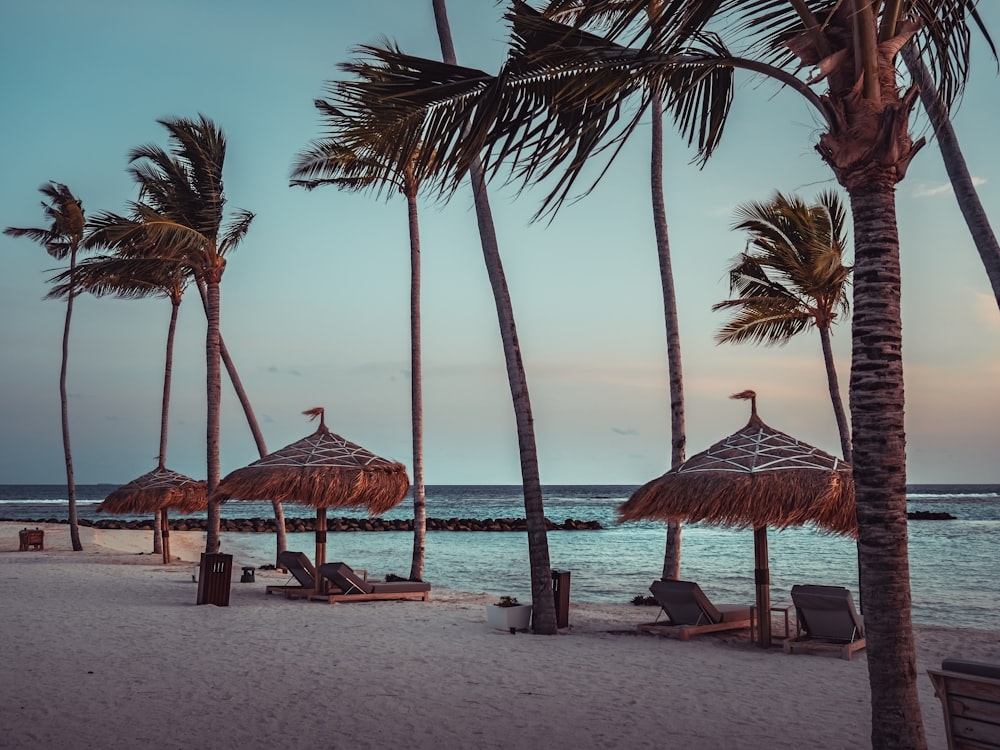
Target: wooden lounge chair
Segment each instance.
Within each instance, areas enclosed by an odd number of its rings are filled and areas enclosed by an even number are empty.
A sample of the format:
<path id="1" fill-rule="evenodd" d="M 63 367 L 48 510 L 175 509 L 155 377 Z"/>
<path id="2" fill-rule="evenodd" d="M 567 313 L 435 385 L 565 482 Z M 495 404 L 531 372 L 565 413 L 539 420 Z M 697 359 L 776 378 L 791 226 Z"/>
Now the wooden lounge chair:
<path id="1" fill-rule="evenodd" d="M 944 659 L 939 670 L 929 669 L 928 673 L 943 708 L 949 750 L 1000 748 L 1000 664 L 993 664 L 955 659 Z"/>
<path id="2" fill-rule="evenodd" d="M 686 641 L 694 634 L 750 628 L 751 607 L 747 605 L 722 604 L 714 605 L 695 582 L 672 580 L 661 580 L 651 583 L 650 591 L 662 608 L 655 622 L 638 624 L 637 631 L 665 635 L 677 636 L 679 640 Z M 659 620 L 664 613 L 670 622 Z"/>
<path id="3" fill-rule="evenodd" d="M 853 653 L 866 647 L 862 621 L 856 610 L 849 590 L 840 586 L 798 585 L 792 587 L 791 596 L 796 612 L 796 636 L 784 640 L 783 651 L 790 654 L 805 650 L 836 650 L 842 659 L 851 660 Z"/>
<path id="4" fill-rule="evenodd" d="M 314 594 L 309 598 L 330 603 L 380 600 L 415 599 L 426 601 L 430 596 L 431 585 L 425 582 L 403 581 L 379 581 L 367 580 L 358 575 L 350 566 L 342 562 L 334 562 L 320 565 L 317 572 L 335 586 L 338 590 L 320 594 Z"/>
<path id="5" fill-rule="evenodd" d="M 266 594 L 281 593 L 287 598 L 293 598 L 297 595 L 307 595 L 316 590 L 315 579 L 315 570 L 313 564 L 304 553 L 297 551 L 286 551 L 279 552 L 277 559 L 278 566 L 287 570 L 297 582 L 296 584 L 270 585 L 266 587 Z"/>

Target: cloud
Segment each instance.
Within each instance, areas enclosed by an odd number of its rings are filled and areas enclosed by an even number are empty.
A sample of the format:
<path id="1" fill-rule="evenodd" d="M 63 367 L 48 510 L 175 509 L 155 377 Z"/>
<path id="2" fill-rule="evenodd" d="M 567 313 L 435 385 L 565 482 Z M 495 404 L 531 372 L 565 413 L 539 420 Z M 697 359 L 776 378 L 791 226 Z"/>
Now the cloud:
<path id="1" fill-rule="evenodd" d="M 283 371 L 277 366 L 272 365 L 264 369 L 265 371 L 271 374 L 281 374 Z M 289 368 L 283 372 L 286 372 L 289 375 L 301 377 L 303 374 L 300 370 L 293 368 Z"/>
<path id="2" fill-rule="evenodd" d="M 936 185 L 922 185 L 917 187 L 914 192 L 914 196 L 918 198 L 926 198 L 935 197 L 940 195 L 951 194 L 953 191 L 950 181 Z M 972 184 L 977 187 L 987 182 L 986 178 L 972 176 Z"/>
<path id="3" fill-rule="evenodd" d="M 627 436 L 637 436 L 639 433 L 637 429 L 633 428 L 627 428 L 611 427 L 612 431 L 618 435 Z"/>

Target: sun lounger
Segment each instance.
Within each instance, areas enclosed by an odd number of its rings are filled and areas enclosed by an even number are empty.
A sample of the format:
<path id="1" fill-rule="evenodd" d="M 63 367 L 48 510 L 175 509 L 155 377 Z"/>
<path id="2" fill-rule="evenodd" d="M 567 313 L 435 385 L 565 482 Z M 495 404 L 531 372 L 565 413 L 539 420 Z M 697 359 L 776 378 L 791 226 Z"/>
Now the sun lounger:
<path id="1" fill-rule="evenodd" d="M 965 748 L 1000 748 L 1000 664 L 995 664 L 955 659 L 944 659 L 939 670 L 929 669 L 928 673 L 943 707 L 949 750 L 957 750 Z"/>
<path id="2" fill-rule="evenodd" d="M 747 605 L 722 604 L 714 605 L 695 582 L 672 580 L 662 580 L 651 583 L 650 591 L 662 608 L 655 622 L 638 624 L 638 631 L 663 635 L 676 635 L 679 640 L 686 641 L 693 635 L 701 633 L 734 630 L 749 628 L 751 620 L 751 607 Z M 670 622 L 660 621 L 660 616 L 665 614 Z"/>
<path id="3" fill-rule="evenodd" d="M 840 586 L 797 585 L 792 587 L 791 595 L 796 611 L 796 635 L 784 641 L 783 651 L 790 654 L 805 650 L 835 650 L 844 660 L 850 660 L 853 653 L 866 647 L 862 621 L 856 610 L 849 590 Z"/>
<path id="4" fill-rule="evenodd" d="M 298 594 L 305 594 L 315 591 L 316 587 L 315 580 L 315 570 L 309 558 L 303 552 L 286 550 L 279 553 L 277 557 L 278 566 L 286 569 L 297 582 L 296 584 L 270 585 L 266 586 L 266 594 L 281 593 L 288 598 L 293 598 Z"/>
<path id="5" fill-rule="evenodd" d="M 430 583 L 409 581 L 377 581 L 367 580 L 358 575 L 350 566 L 342 562 L 333 562 L 319 566 L 318 573 L 337 587 L 338 591 L 320 594 L 313 594 L 310 598 L 331 603 L 344 602 L 403 599 L 417 599 L 426 601 L 429 597 L 431 588 Z"/>

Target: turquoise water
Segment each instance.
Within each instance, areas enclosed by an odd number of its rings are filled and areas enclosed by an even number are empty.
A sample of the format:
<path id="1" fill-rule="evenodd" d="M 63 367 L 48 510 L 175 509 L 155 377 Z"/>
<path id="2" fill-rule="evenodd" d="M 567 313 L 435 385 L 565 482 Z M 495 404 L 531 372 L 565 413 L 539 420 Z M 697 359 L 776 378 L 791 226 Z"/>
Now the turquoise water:
<path id="1" fill-rule="evenodd" d="M 909 510 L 946 511 L 957 517 L 949 521 L 910 521 L 909 532 L 913 620 L 921 623 L 993 629 L 1000 598 L 997 563 L 1000 553 L 1000 487 L 959 485 L 910 487 Z M 600 521 L 606 528 L 596 531 L 550 531 L 548 537 L 552 568 L 570 571 L 571 599 L 581 602 L 625 602 L 648 591 L 649 584 L 661 574 L 666 529 L 662 523 L 615 524 L 615 510 L 636 487 L 622 486 L 545 487 L 546 516 L 558 523 L 568 518 Z M 424 579 L 448 588 L 530 599 L 526 534 L 517 532 L 428 532 Z M 769 552 L 773 602 L 790 602 L 789 589 L 798 582 L 848 586 L 857 597 L 857 559 L 854 541 L 806 528 L 769 532 Z M 699 582 L 710 598 L 720 601 L 753 601 L 753 533 L 691 524 L 683 532 L 682 577 Z M 326 560 L 343 560 L 374 575 L 409 574 L 413 535 L 409 532 L 329 533 Z M 443 518 L 499 518 L 524 516 L 520 487 L 441 486 L 427 488 L 428 516 Z M 65 519 L 65 486 L 0 486 L 0 518 L 19 520 Z M 273 535 L 223 533 L 222 551 L 234 554 L 239 564 L 258 565 L 273 562 L 275 548 Z M 115 485 L 88 485 L 77 488 L 80 518 L 99 518 L 93 510 Z M 271 517 L 271 504 L 232 501 L 223 506 L 224 517 Z M 288 547 L 314 554 L 313 533 L 288 534 Z M 408 499 L 384 517 L 405 518 L 413 513 Z M 286 517 L 312 517 L 312 510 L 286 505 Z M 331 516 L 364 516 L 363 511 L 337 510 Z"/>

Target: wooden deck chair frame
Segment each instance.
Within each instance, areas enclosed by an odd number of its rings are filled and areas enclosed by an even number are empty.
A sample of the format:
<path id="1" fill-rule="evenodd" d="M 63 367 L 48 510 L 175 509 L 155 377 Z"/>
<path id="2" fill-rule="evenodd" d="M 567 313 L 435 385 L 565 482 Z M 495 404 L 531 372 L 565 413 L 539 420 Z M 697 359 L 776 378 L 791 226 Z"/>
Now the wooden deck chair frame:
<path id="1" fill-rule="evenodd" d="M 1000 748 L 1000 664 L 993 664 L 955 659 L 944 659 L 940 669 L 927 669 L 937 697 L 941 700 L 949 750 Z"/>
<path id="2" fill-rule="evenodd" d="M 749 629 L 751 622 L 751 607 L 742 605 L 728 604 L 714 605 L 695 582 L 670 580 L 662 580 L 651 583 L 650 590 L 661 608 L 654 622 L 637 624 L 637 631 L 666 636 L 675 636 L 682 641 L 687 641 L 693 635 L 702 633 Z M 661 622 L 660 617 L 665 614 L 670 622 Z"/>

